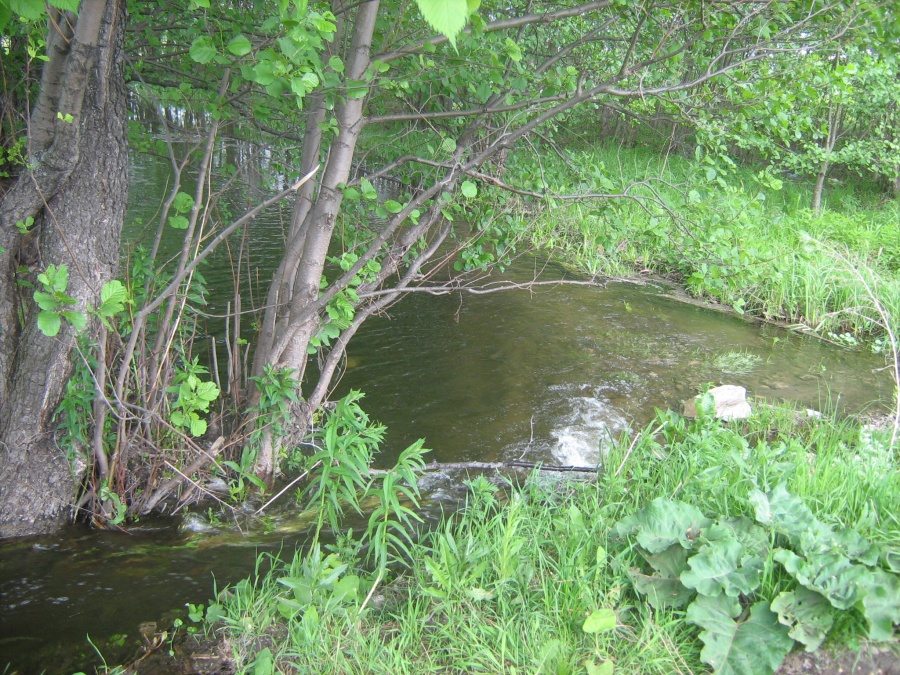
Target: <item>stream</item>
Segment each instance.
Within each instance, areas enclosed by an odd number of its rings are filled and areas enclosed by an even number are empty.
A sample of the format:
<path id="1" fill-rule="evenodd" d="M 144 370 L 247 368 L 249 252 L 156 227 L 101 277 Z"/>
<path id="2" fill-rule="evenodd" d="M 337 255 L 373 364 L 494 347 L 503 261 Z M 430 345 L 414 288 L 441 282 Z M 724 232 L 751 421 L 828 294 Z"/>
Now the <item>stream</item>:
<path id="1" fill-rule="evenodd" d="M 893 387 L 882 358 L 863 351 L 840 348 L 770 326 L 757 326 L 735 316 L 671 299 L 665 284 L 610 282 L 603 286 L 558 285 L 483 295 L 411 295 L 390 309 L 387 316 L 371 318 L 350 345 L 345 371 L 334 396 L 356 389 L 366 392 L 361 406 L 389 430 L 379 465 L 386 466 L 411 442 L 424 436 L 432 460 L 442 462 L 523 460 L 589 466 L 601 461 L 602 447 L 625 429 L 639 429 L 653 419 L 655 408 L 681 409 L 681 402 L 709 383 L 743 385 L 751 396 L 793 401 L 818 411 L 839 407 L 851 413 L 890 399 Z M 128 533 L 94 531 L 74 525 L 58 535 L 0 543 L 0 674 L 8 661 L 18 672 L 70 673 L 98 662 L 87 635 L 113 664 L 117 655 L 134 653 L 139 623 L 163 620 L 186 603 L 207 603 L 214 589 L 252 574 L 258 552 L 291 552 L 305 543 L 306 523 L 298 522 L 288 503 L 280 503 L 267 532 L 241 533 L 226 525 L 198 534 L 167 519 L 149 519 L 128 527 Z M 461 473 L 441 473 L 423 478 L 427 516 L 433 521 L 457 504 L 463 493 Z M 255 222 L 248 265 L 265 280 L 284 222 L 279 212 Z M 229 292 L 231 270 L 224 252 L 203 270 L 215 305 Z M 565 270 L 523 258 L 504 274 L 510 281 L 528 281 L 539 267 L 542 280 L 565 278 Z M 137 204 L 131 211 L 149 224 L 154 206 Z M 137 169 L 136 181 L 153 183 L 150 169 Z"/>

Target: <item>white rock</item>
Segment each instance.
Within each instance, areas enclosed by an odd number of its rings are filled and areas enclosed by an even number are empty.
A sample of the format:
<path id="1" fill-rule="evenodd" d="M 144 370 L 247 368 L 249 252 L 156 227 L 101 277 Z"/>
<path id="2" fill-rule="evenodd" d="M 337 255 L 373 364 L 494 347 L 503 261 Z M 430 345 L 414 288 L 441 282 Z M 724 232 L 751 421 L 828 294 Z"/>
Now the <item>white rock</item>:
<path id="1" fill-rule="evenodd" d="M 734 385 L 723 385 L 709 390 L 709 394 L 713 395 L 715 406 L 715 417 L 728 420 L 749 418 L 752 409 L 746 399 L 746 388 Z M 684 402 L 683 407 L 683 416 L 693 418 L 698 418 L 696 406 L 697 401 L 701 398 L 701 394 Z"/>

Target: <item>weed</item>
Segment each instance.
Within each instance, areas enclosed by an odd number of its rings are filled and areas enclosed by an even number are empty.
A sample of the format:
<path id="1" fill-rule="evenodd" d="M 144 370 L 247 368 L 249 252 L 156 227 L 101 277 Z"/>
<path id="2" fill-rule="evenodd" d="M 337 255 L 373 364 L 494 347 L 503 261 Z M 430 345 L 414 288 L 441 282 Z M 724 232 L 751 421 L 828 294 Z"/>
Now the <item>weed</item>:
<path id="1" fill-rule="evenodd" d="M 900 510 L 900 475 L 884 434 L 828 417 L 797 424 L 795 410 L 772 408 L 739 424 L 726 425 L 708 416 L 693 421 L 665 412 L 646 431 L 612 446 L 596 483 L 555 483 L 535 478 L 502 491 L 482 476 L 469 480 L 470 496 L 465 508 L 413 542 L 405 538 L 390 564 L 396 575 L 375 594 L 385 570 L 375 555 L 376 570 L 361 567 L 360 543 L 348 533 L 327 556 L 316 546 L 263 574 L 258 573 L 218 596 L 217 611 L 245 667 L 261 662 L 326 673 L 518 672 L 619 672 L 663 673 L 701 671 L 705 663 L 749 673 L 770 673 L 795 641 L 811 650 L 821 643 L 889 637 L 897 617 L 900 524 L 890 516 Z M 742 665 L 742 653 L 755 655 L 752 663 Z M 385 520 L 372 515 L 370 529 Z"/>
<path id="2" fill-rule="evenodd" d="M 749 374 L 762 360 L 760 356 L 744 351 L 730 351 L 717 355 L 713 360 L 713 366 L 718 370 L 726 374 L 739 376 Z"/>

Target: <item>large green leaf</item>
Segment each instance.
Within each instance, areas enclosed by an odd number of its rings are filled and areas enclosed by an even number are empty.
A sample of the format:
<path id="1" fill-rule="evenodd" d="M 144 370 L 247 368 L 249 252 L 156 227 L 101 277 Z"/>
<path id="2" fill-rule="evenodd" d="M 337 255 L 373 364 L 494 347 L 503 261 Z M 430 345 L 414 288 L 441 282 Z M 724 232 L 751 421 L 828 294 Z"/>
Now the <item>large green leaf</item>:
<path id="1" fill-rule="evenodd" d="M 677 578 L 667 578 L 642 574 L 636 569 L 632 568 L 627 573 L 636 591 L 645 596 L 648 603 L 655 609 L 661 609 L 667 607 L 678 609 L 685 607 L 695 595 L 694 591 L 688 588 Z"/>
<path id="2" fill-rule="evenodd" d="M 687 608 L 686 619 L 704 629 L 699 636 L 705 645 L 701 653 L 701 659 L 712 667 L 715 673 L 725 675 L 768 675 L 778 668 L 793 645 L 793 640 L 789 637 L 787 628 L 778 623 L 776 615 L 768 608 L 766 602 L 760 602 L 752 606 L 749 618 L 741 622 L 733 620 L 740 614 L 740 605 L 737 600 L 723 596 L 715 597 L 700 596 Z"/>
<path id="3" fill-rule="evenodd" d="M 690 505 L 660 497 L 639 512 L 623 519 L 617 524 L 616 529 L 620 536 L 635 534 L 638 543 L 650 553 L 659 553 L 677 543 L 686 549 L 691 549 L 702 530 L 710 525 L 711 521 L 703 516 L 702 512 Z"/>
<path id="4" fill-rule="evenodd" d="M 741 544 L 746 551 L 752 552 L 763 558 L 767 557 L 770 546 L 769 536 L 764 528 L 756 524 L 748 518 L 742 517 L 720 520 L 706 531 L 705 535 L 708 540 L 721 538 L 721 536 L 732 536 Z"/>
<path id="5" fill-rule="evenodd" d="M 827 599 L 820 594 L 802 587 L 798 587 L 793 591 L 788 591 L 780 593 L 771 604 L 771 610 L 777 613 L 779 622 L 789 627 L 789 635 L 795 640 L 803 644 L 808 652 L 816 651 L 824 640 L 833 623 L 832 609 Z"/>
<path id="6" fill-rule="evenodd" d="M 800 537 L 800 548 L 807 557 L 811 558 L 817 555 L 828 554 L 841 554 L 870 566 L 877 564 L 880 551 L 855 530 L 843 530 L 836 532 L 830 527 L 822 523 L 818 523 Z"/>
<path id="7" fill-rule="evenodd" d="M 469 12 L 468 0 L 417 0 L 417 4 L 423 17 L 430 26 L 447 37 L 451 44 L 455 46 L 455 40 L 466 24 Z"/>
<path id="8" fill-rule="evenodd" d="M 890 570 L 896 573 L 900 573 L 900 549 L 896 548 L 882 548 L 880 552 L 880 559 Z"/>
<path id="9" fill-rule="evenodd" d="M 839 554 L 820 555 L 807 559 L 785 549 L 777 549 L 773 558 L 784 566 L 785 570 L 795 577 L 800 584 L 809 589 L 821 593 L 834 607 L 844 610 L 853 606 L 860 600 L 862 593 L 861 584 L 866 582 L 871 572 L 864 566 L 851 563 L 847 557 Z"/>
<path id="10" fill-rule="evenodd" d="M 862 603 L 864 615 L 869 625 L 869 638 L 875 640 L 888 640 L 892 638 L 895 624 L 900 624 L 900 576 L 878 569 L 868 575 L 864 583 L 865 590 Z"/>
<path id="11" fill-rule="evenodd" d="M 193 197 L 189 194 L 184 192 L 178 192 L 173 200 L 172 205 L 173 207 L 178 213 L 183 214 L 188 213 L 194 205 L 195 201 Z"/>
<path id="12" fill-rule="evenodd" d="M 12 11 L 7 5 L 0 3 L 0 32 L 1 34 L 9 21 L 12 17 Z"/>
<path id="13" fill-rule="evenodd" d="M 810 530 L 817 522 L 815 516 L 800 498 L 792 495 L 788 492 L 784 484 L 780 484 L 767 494 L 755 489 L 749 496 L 749 500 L 754 507 L 757 521 L 765 525 L 771 526 L 777 531 L 788 536 L 791 540 L 797 543 L 802 535 Z"/>
<path id="14" fill-rule="evenodd" d="M 68 11 L 77 12 L 81 2 L 81 0 L 49 0 L 49 4 L 60 9 L 64 11 Z"/>
<path id="15" fill-rule="evenodd" d="M 73 325 L 76 330 L 80 331 L 85 328 L 87 321 L 87 317 L 83 312 L 73 311 L 63 311 L 59 314 Z"/>
<path id="16" fill-rule="evenodd" d="M 124 303 L 127 297 L 127 291 L 124 285 L 118 280 L 112 280 L 102 287 L 100 296 L 101 304 L 97 311 L 98 314 L 103 317 L 110 317 L 115 315 L 124 310 Z"/>
<path id="17" fill-rule="evenodd" d="M 651 553 L 641 550 L 641 554 L 656 572 L 663 577 L 678 580 L 682 572 L 688 569 L 688 565 L 687 560 L 689 553 L 686 549 L 679 545 L 674 545 L 661 552 L 657 553 Z"/>
<path id="18" fill-rule="evenodd" d="M 8 0 L 8 4 L 12 12 L 29 21 L 33 21 L 42 17 L 45 11 L 45 7 L 42 0 Z"/>
<path id="19" fill-rule="evenodd" d="M 57 309 L 60 307 L 60 303 L 50 294 L 40 291 L 35 291 L 33 295 L 35 301 L 42 310 L 52 311 Z"/>
<path id="20" fill-rule="evenodd" d="M 696 589 L 701 595 L 716 596 L 724 593 L 731 597 L 737 597 L 742 594 L 747 595 L 759 586 L 764 561 L 755 554 L 746 555 L 742 546 L 737 540 L 729 537 L 705 544 L 698 553 L 692 556 L 688 562 L 690 569 L 681 574 L 681 581 L 686 587 Z"/>

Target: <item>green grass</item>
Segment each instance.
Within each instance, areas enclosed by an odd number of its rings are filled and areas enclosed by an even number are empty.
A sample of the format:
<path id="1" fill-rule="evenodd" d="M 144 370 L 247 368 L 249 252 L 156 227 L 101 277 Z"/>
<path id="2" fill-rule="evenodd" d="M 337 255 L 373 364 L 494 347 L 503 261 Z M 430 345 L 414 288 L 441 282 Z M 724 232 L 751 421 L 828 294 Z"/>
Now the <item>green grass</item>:
<path id="1" fill-rule="evenodd" d="M 411 559 L 393 568 L 390 582 L 372 587 L 372 578 L 354 565 L 354 555 L 302 553 L 220 594 L 209 630 L 219 630 L 234 652 L 239 667 L 260 672 L 375 673 L 585 673 L 609 661 L 617 673 L 703 673 L 697 628 L 685 622 L 684 610 L 652 609 L 632 588 L 626 571 L 641 562 L 632 543 L 616 535 L 615 524 L 660 496 L 687 502 L 711 517 L 754 516 L 748 497 L 753 489 L 767 490 L 782 482 L 827 525 L 852 528 L 873 542 L 894 545 L 900 540 L 900 478 L 895 454 L 886 450 L 883 436 L 851 421 L 809 419 L 790 408 L 759 405 L 751 419 L 730 425 L 706 419 L 691 422 L 671 413 L 661 413 L 655 426 L 632 438 L 623 438 L 610 452 L 596 481 L 572 481 L 533 474 L 523 485 L 499 489 L 481 477 L 472 481 L 468 506 L 411 547 Z M 866 625 L 855 609 L 843 613 L 830 635 L 833 644 L 847 644 L 865 634 Z M 787 587 L 786 573 L 769 557 L 761 587 L 745 603 L 772 598 Z M 586 617 L 606 609 L 616 613 L 616 629 L 595 633 L 584 631 Z"/>
<path id="2" fill-rule="evenodd" d="M 542 157 L 542 178 L 556 194 L 614 193 L 622 191 L 634 198 L 581 201 L 546 201 L 531 224 L 532 244 L 554 254 L 573 267 L 591 274 L 619 277 L 647 271 L 675 279 L 695 295 L 731 305 L 752 315 L 806 327 L 821 335 L 847 333 L 862 335 L 883 333 L 872 308 L 872 299 L 853 270 L 864 266 L 879 300 L 893 317 L 900 311 L 900 202 L 888 199 L 866 182 L 850 180 L 829 184 L 824 211 L 815 216 L 807 207 L 811 199 L 811 183 L 788 181 L 742 168 L 709 181 L 705 167 L 677 156 L 666 157 L 644 148 L 601 147 L 569 151 L 568 166 L 554 156 Z M 510 181 L 529 184 L 531 157 L 509 163 Z"/>

